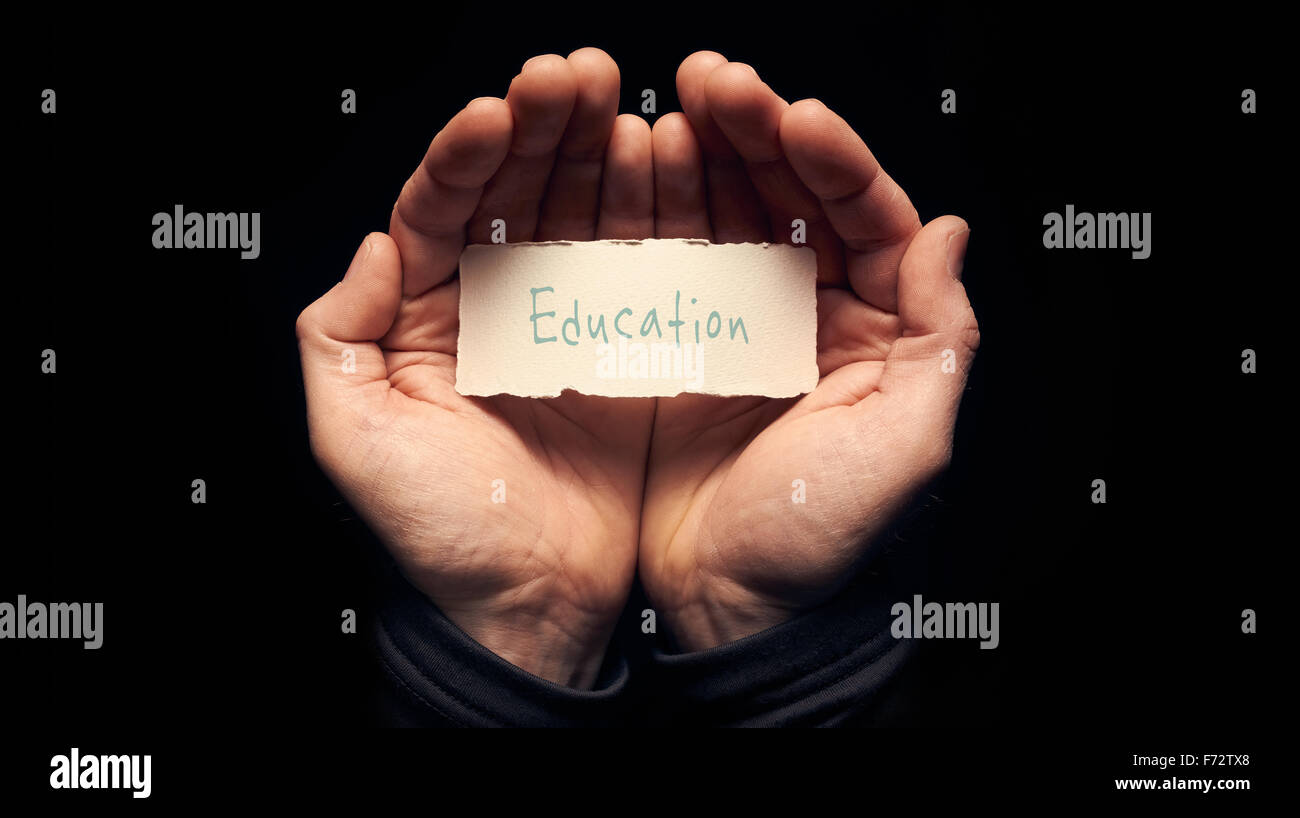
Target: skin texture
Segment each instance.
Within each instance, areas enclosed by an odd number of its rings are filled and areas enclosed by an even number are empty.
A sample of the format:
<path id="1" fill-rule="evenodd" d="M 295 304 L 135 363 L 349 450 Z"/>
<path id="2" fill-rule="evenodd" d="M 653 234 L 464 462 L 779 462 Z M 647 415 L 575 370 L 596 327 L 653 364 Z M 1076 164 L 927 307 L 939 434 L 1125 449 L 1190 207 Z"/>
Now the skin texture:
<path id="1" fill-rule="evenodd" d="M 815 100 L 786 104 L 750 68 L 708 51 L 692 54 L 676 77 L 684 112 L 664 115 L 651 129 L 641 117 L 617 114 L 620 74 L 608 54 L 589 48 L 529 60 L 502 99 L 477 98 L 447 123 L 398 197 L 388 232 L 368 235 L 341 282 L 302 312 L 297 324 L 313 452 L 327 474 L 391 550 L 407 577 L 476 641 L 529 672 L 566 686 L 591 687 L 636 571 L 682 649 L 697 650 L 732 641 L 783 621 L 833 595 L 902 503 L 947 463 L 958 402 L 980 336 L 959 276 L 968 230 L 957 217 L 942 217 L 922 227 L 910 203 L 844 121 Z M 567 393 L 555 399 L 461 397 L 454 389 L 458 324 L 457 259 L 466 243 L 488 243 L 493 219 L 506 219 L 508 241 L 696 237 L 719 242 L 789 240 L 789 223 L 803 217 L 819 260 L 819 386 L 800 400 L 684 395 L 669 399 L 615 399 Z M 807 503 L 791 502 L 795 479 L 806 481 Z M 506 503 L 492 503 L 495 480 L 505 480 Z M 956 372 L 941 371 L 945 350 L 951 350 Z"/>

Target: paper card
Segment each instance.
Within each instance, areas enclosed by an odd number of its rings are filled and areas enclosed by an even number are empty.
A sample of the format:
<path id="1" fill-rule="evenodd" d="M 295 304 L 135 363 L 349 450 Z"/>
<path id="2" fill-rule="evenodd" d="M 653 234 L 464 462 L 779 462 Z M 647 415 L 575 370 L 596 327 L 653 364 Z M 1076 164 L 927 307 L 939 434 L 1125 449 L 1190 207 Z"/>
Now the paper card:
<path id="1" fill-rule="evenodd" d="M 683 392 L 790 397 L 811 391 L 817 385 L 816 255 L 812 248 L 775 244 L 713 244 L 704 240 L 652 239 L 637 241 L 554 242 L 470 245 L 460 258 L 460 320 L 456 389 L 463 395 L 558 396 L 565 388 L 592 395 L 623 397 L 672 396 Z"/>

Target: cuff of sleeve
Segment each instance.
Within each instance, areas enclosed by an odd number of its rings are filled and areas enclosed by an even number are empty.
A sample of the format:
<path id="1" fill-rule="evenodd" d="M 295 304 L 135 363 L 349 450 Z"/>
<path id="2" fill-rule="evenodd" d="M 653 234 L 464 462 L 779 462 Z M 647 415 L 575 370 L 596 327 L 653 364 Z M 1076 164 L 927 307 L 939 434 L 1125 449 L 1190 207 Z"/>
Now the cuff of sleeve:
<path id="1" fill-rule="evenodd" d="M 863 713 L 884 697 L 886 687 L 912 652 L 911 640 L 897 639 L 891 634 L 891 608 L 898 598 L 883 576 L 863 574 L 826 604 L 794 619 L 745 638 L 707 650 L 677 655 L 656 649 L 651 660 L 659 686 L 675 704 L 672 720 L 717 726 L 832 726 Z"/>
<path id="2" fill-rule="evenodd" d="M 387 720 L 395 726 L 604 726 L 618 721 L 629 673 L 626 658 L 606 659 L 592 691 L 569 688 L 532 675 L 484 648 L 444 616 L 435 605 L 393 570 L 375 625 L 377 658 L 388 686 L 385 697 Z"/>

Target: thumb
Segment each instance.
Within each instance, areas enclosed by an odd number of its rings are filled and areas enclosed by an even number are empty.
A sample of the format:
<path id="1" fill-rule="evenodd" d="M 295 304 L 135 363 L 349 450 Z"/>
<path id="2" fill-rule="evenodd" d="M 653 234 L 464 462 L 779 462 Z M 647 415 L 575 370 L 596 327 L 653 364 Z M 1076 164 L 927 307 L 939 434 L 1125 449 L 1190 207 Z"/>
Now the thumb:
<path id="1" fill-rule="evenodd" d="M 912 239 L 899 266 L 898 299 L 902 336 L 891 346 L 878 387 L 878 397 L 884 397 L 885 417 L 881 418 L 898 435 L 941 468 L 948 455 L 953 428 L 968 372 L 979 344 L 978 324 L 960 279 L 970 230 L 966 222 L 955 216 L 943 216 L 928 223 Z"/>
<path id="2" fill-rule="evenodd" d="M 970 228 L 964 220 L 955 216 L 943 216 L 928 223 L 913 237 L 900 264 L 898 287 L 899 314 L 904 336 L 918 336 L 947 333 L 964 333 L 977 327 L 961 279 Z M 977 345 L 977 337 L 972 337 L 973 344 Z"/>
<path id="3" fill-rule="evenodd" d="M 303 311 L 297 322 L 298 339 L 309 344 L 325 339 L 341 342 L 374 341 L 382 337 L 393 324 L 401 298 L 402 273 L 399 253 L 393 240 L 384 233 L 374 232 L 367 235 L 354 257 L 342 280 Z"/>
<path id="4" fill-rule="evenodd" d="M 303 311 L 296 324 L 310 427 L 315 449 L 322 433 L 329 438 L 327 427 L 349 423 L 366 408 L 360 402 L 370 397 L 381 397 L 385 389 L 368 390 L 372 395 L 357 390 L 381 382 L 387 387 L 387 368 L 382 351 L 375 341 L 383 336 L 393 324 L 401 301 L 402 272 L 399 252 L 393 240 L 384 233 L 375 232 L 368 235 L 356 253 L 343 279 Z"/>

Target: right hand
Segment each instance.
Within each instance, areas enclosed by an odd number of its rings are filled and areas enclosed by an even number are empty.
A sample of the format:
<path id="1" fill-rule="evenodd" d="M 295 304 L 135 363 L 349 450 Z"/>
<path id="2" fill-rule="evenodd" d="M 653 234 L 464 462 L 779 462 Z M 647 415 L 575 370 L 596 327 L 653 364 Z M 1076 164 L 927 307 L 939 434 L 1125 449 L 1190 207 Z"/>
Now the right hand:
<path id="1" fill-rule="evenodd" d="M 459 282 L 453 276 L 465 243 L 488 243 L 492 219 L 505 218 L 509 241 L 636 239 L 654 236 L 650 127 L 639 116 L 618 116 L 619 71 L 610 57 L 589 47 L 564 58 L 550 54 L 528 61 L 504 99 L 477 98 L 448 122 L 404 187 L 393 212 L 389 234 L 368 235 L 342 281 L 305 309 L 297 321 L 312 449 L 323 469 L 391 551 L 407 577 L 465 632 L 492 651 L 535 675 L 572 687 L 591 687 L 634 575 L 645 464 L 654 412 L 653 399 L 615 399 L 568 393 L 554 399 L 464 397 L 455 391 Z M 343 368 L 348 349 L 355 357 L 354 372 Z"/>

